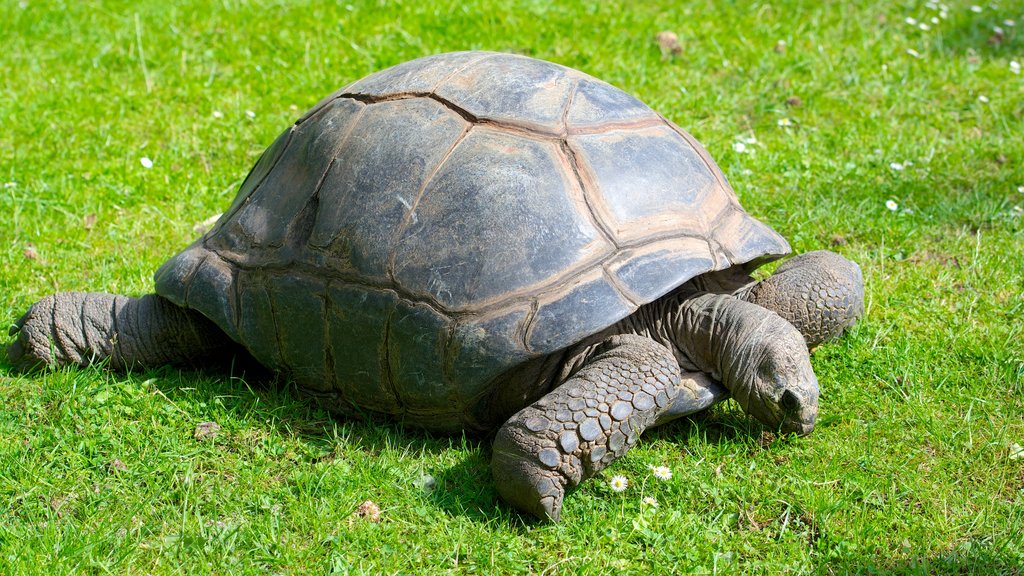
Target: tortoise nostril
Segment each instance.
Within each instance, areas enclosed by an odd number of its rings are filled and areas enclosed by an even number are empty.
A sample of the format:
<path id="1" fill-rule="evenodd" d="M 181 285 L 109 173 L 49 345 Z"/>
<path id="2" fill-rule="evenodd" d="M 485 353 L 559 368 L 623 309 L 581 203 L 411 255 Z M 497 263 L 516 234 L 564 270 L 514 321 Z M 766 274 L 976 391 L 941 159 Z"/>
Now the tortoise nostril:
<path id="1" fill-rule="evenodd" d="M 792 390 L 785 390 L 780 401 L 781 406 L 787 410 L 792 411 L 798 410 L 800 407 L 800 399 Z"/>

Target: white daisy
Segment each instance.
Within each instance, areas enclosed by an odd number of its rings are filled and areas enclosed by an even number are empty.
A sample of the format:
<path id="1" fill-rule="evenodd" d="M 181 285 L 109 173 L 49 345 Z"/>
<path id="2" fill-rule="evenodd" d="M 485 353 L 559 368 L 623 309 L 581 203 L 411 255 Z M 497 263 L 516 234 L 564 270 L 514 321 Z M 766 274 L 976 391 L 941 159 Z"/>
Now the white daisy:
<path id="1" fill-rule="evenodd" d="M 613 491 L 617 492 L 621 492 L 625 491 L 628 487 L 628 482 L 627 478 L 621 475 L 614 475 L 609 482 L 609 485 Z"/>
<path id="2" fill-rule="evenodd" d="M 672 478 L 672 472 L 670 468 L 666 466 L 657 466 L 652 468 L 652 472 L 655 477 L 661 480 L 668 480 Z"/>
<path id="3" fill-rule="evenodd" d="M 1024 447 L 1021 447 L 1018 443 L 1013 443 L 1009 445 L 1009 457 L 1011 460 L 1015 460 L 1024 458 Z"/>

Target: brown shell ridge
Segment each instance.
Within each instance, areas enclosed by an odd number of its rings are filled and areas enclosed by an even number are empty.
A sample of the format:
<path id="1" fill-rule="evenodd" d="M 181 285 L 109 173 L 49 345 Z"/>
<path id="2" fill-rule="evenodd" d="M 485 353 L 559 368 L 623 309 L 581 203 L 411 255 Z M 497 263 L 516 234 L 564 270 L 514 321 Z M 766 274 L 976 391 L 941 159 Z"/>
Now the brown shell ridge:
<path id="1" fill-rule="evenodd" d="M 264 281 L 264 278 L 260 277 L 259 280 L 260 284 L 259 288 L 268 294 L 267 302 L 270 309 L 270 318 L 274 326 L 274 333 L 273 337 L 277 347 L 277 356 L 282 362 L 286 364 L 285 357 L 285 352 L 286 348 L 281 338 L 282 334 L 280 323 L 278 319 L 278 311 L 274 301 L 275 299 L 271 297 Z"/>
<path id="2" fill-rule="evenodd" d="M 419 98 L 428 98 L 441 104 L 467 121 L 477 125 L 495 127 L 517 135 L 537 140 L 559 140 L 570 136 L 594 134 L 608 131 L 626 129 L 640 129 L 672 123 L 662 117 L 655 115 L 637 120 L 599 122 L 570 127 L 566 127 L 564 117 L 568 110 L 567 105 L 559 131 L 552 130 L 544 126 L 526 123 L 503 121 L 475 115 L 452 101 L 431 92 L 396 92 L 380 95 L 352 93 L 339 94 L 335 99 L 346 98 L 370 105 L 377 103 Z M 721 177 L 716 168 L 712 170 L 721 182 Z M 693 142 L 692 138 L 687 138 L 688 142 Z"/>
<path id="3" fill-rule="evenodd" d="M 328 321 L 323 321 L 323 331 L 322 335 L 323 341 L 323 351 L 325 374 L 330 381 L 330 387 L 333 389 L 339 389 L 338 382 L 335 366 L 331 334 L 331 328 L 332 322 Z M 329 318 L 331 307 L 329 300 L 329 283 L 325 283 L 322 294 L 320 294 L 321 310 L 320 309 L 321 318 L 325 319 Z"/>
<path id="4" fill-rule="evenodd" d="M 426 98 L 436 101 L 469 122 L 475 125 L 495 127 L 517 135 L 536 140 L 547 140 L 565 138 L 565 130 L 554 131 L 542 126 L 526 123 L 503 121 L 478 116 L 463 108 L 456 103 L 432 92 L 395 92 L 382 95 L 378 95 L 351 93 L 341 94 L 338 98 L 346 98 L 370 105 L 382 102 L 387 102 L 418 98 Z"/>
<path id="5" fill-rule="evenodd" d="M 618 294 L 622 299 L 635 309 L 646 303 L 635 298 L 631 291 L 617 278 L 615 274 L 610 271 L 607 262 L 601 266 L 603 276 L 608 283 Z"/>
<path id="6" fill-rule="evenodd" d="M 392 280 L 381 282 L 354 272 L 348 273 L 342 270 L 320 267 L 301 261 L 276 262 L 272 261 L 255 261 L 245 255 L 238 255 L 221 249 L 205 247 L 220 258 L 244 271 L 260 273 L 296 273 L 320 277 L 345 284 L 395 292 L 399 298 L 408 302 L 427 306 L 440 314 L 456 320 L 481 316 L 535 300 L 556 291 L 568 281 L 594 268 L 606 266 L 620 251 L 615 250 L 601 256 L 583 260 L 556 277 L 547 279 L 544 283 L 526 290 L 474 304 L 471 310 L 450 310 L 430 295 L 411 292 Z M 621 245 L 622 249 L 640 246 L 651 242 L 680 238 L 692 238 L 707 241 L 707 237 L 697 234 L 672 232 L 651 235 L 634 239 Z M 719 264 L 709 243 L 709 255 Z M 627 302 L 634 302 L 634 298 L 622 293 Z M 619 292 L 619 286 L 613 285 Z"/>
<path id="7" fill-rule="evenodd" d="M 707 220 L 703 211 L 699 210 L 695 214 L 700 226 L 704 233 L 702 237 L 707 245 L 708 253 L 712 262 L 712 269 L 716 270 L 722 268 L 719 257 L 721 250 L 716 250 L 711 237 L 712 230 L 715 226 L 710 225 Z M 727 206 L 726 210 L 732 210 L 731 200 Z M 716 179 L 718 179 L 716 170 L 708 168 L 716 175 Z M 730 264 L 731 266 L 731 259 L 729 259 Z M 721 184 L 718 186 L 721 188 Z"/>
<path id="8" fill-rule="evenodd" d="M 604 239 L 617 250 L 621 248 L 621 244 L 609 225 L 594 207 L 590 192 L 594 189 L 593 176 L 580 165 L 577 154 L 566 138 L 560 141 L 559 151 L 567 163 L 579 185 L 588 216 Z"/>
<path id="9" fill-rule="evenodd" d="M 563 107 L 561 116 L 561 120 L 560 124 L 565 132 L 567 125 L 567 119 L 579 86 L 580 80 L 577 78 L 573 80 L 572 85 L 567 94 L 566 100 Z"/>
<path id="10" fill-rule="evenodd" d="M 296 260 L 292 261 L 253 261 L 226 251 L 213 248 L 205 248 L 227 262 L 241 270 L 261 276 L 277 274 L 285 275 L 294 274 L 323 278 L 327 281 L 356 286 L 382 291 L 392 291 L 401 299 L 414 304 L 423 304 L 439 314 L 453 318 L 458 316 L 458 312 L 448 310 L 433 298 L 404 290 L 401 285 L 393 282 L 381 282 L 354 272 L 348 273 L 340 270 L 327 268 Z"/>

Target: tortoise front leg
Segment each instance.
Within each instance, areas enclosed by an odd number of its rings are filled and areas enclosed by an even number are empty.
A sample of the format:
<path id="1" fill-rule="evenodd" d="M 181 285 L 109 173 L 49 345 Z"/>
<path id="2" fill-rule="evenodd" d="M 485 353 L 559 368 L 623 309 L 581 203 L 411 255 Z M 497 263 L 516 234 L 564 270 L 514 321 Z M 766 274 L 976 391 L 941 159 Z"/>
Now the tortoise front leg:
<path id="1" fill-rule="evenodd" d="M 829 251 L 814 251 L 795 256 L 780 266 L 772 276 L 737 293 L 737 297 L 774 311 L 795 326 L 805 338 L 808 348 L 813 348 L 826 341 L 839 336 L 864 313 L 864 288 L 861 270 L 856 264 L 837 254 Z"/>
<path id="2" fill-rule="evenodd" d="M 53 366 L 84 365 L 98 361 L 108 361 L 111 369 L 126 370 L 138 365 L 151 367 L 171 363 L 194 363 L 213 357 L 230 346 L 230 339 L 212 322 L 197 312 L 182 308 L 156 295 L 149 295 L 138 298 L 99 293 L 66 292 L 49 296 L 36 303 L 11 327 L 9 334 L 18 338 L 6 349 L 10 362 L 22 370 L 45 365 Z"/>
<path id="3" fill-rule="evenodd" d="M 499 494 L 509 503 L 540 518 L 558 521 L 565 493 L 605 468 L 635 444 L 642 432 L 670 407 L 679 393 L 680 367 L 669 350 L 649 339 L 634 335 L 617 335 L 609 338 L 598 348 L 597 353 L 563 384 L 533 404 L 517 413 L 500 428 L 494 443 L 492 469 Z"/>

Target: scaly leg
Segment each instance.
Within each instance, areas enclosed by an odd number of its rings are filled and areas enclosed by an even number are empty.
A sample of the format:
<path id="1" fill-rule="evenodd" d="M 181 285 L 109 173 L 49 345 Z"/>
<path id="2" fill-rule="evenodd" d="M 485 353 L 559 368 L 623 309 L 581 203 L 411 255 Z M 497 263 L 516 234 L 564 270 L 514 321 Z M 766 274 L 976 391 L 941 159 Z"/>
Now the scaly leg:
<path id="1" fill-rule="evenodd" d="M 43 366 L 85 365 L 106 359 L 110 368 L 123 371 L 136 366 L 156 366 L 171 363 L 197 363 L 223 352 L 231 347 L 231 341 L 214 323 L 197 312 L 179 307 L 155 294 L 136 298 L 98 293 L 65 292 L 46 297 L 31 307 L 11 328 L 9 334 L 18 338 L 6 349 L 11 363 L 23 370 Z"/>
<path id="2" fill-rule="evenodd" d="M 776 312 L 792 324 L 803 334 L 809 348 L 814 348 L 823 342 L 839 336 L 844 330 L 852 325 L 864 312 L 864 288 L 861 270 L 856 264 L 837 254 L 829 251 L 815 251 L 795 256 L 780 266 L 772 276 L 737 293 L 737 297 Z"/>
<path id="3" fill-rule="evenodd" d="M 565 493 L 605 468 L 635 444 L 641 433 L 669 408 L 679 392 L 680 371 L 677 361 L 668 349 L 645 337 L 633 335 L 617 335 L 609 338 L 591 359 L 564 383 L 530 406 L 513 415 L 499 430 L 494 443 L 492 469 L 499 494 L 509 503 L 540 518 L 558 521 Z"/>

